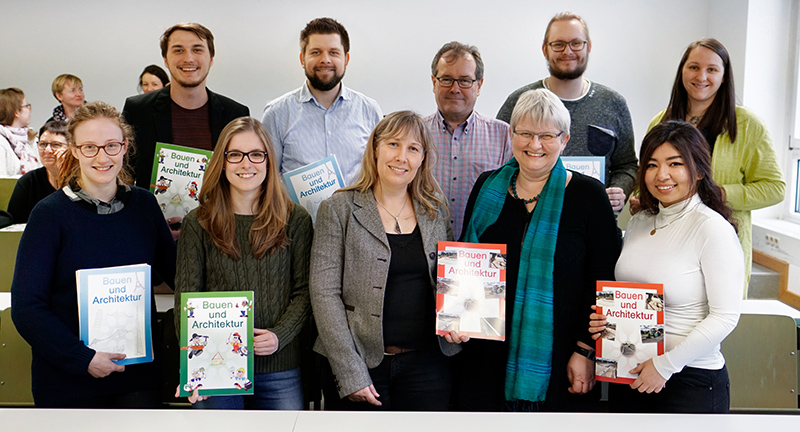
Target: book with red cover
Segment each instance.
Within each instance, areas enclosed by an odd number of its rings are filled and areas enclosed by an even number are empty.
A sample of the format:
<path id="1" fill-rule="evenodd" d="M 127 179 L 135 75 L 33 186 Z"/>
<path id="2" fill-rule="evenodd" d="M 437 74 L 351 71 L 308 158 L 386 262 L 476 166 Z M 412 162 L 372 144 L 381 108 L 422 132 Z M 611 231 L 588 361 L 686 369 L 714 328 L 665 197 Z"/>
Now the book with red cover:
<path id="1" fill-rule="evenodd" d="M 506 244 L 496 244 L 452 242 L 439 241 L 438 246 L 437 303 L 436 334 L 443 336 L 454 330 L 473 338 L 497 340 L 505 340 Z"/>
<path id="2" fill-rule="evenodd" d="M 597 281 L 596 290 L 596 300 L 597 312 L 606 315 L 608 323 L 600 338 L 596 339 L 596 352 L 595 375 L 597 381 L 632 384 L 638 375 L 628 373 L 641 363 L 664 353 L 664 338 L 663 285 L 657 284 L 609 281 Z"/>

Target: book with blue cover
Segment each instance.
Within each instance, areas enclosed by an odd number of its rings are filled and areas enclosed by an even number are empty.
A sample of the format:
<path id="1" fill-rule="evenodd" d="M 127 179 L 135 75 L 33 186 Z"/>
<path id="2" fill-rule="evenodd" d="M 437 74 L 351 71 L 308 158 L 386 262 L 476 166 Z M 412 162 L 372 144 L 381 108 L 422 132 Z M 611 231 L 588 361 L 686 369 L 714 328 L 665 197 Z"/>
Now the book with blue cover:
<path id="1" fill-rule="evenodd" d="M 103 268 L 76 270 L 76 277 L 80 332 L 80 338 L 89 347 L 99 352 L 122 353 L 127 357 L 115 363 L 126 365 L 151 362 L 153 358 L 152 333 L 151 325 L 152 309 L 151 268 L 146 264 L 131 265 Z"/>
<path id="2" fill-rule="evenodd" d="M 593 156 L 562 156 L 561 158 L 565 168 L 595 178 L 605 185 L 606 161 L 605 157 Z"/>
<path id="3" fill-rule="evenodd" d="M 335 155 L 331 155 L 323 159 L 283 174 L 283 180 L 291 199 L 305 208 L 310 215 L 314 222 L 318 208 L 322 201 L 328 198 L 338 189 L 346 187 Z"/>
<path id="4" fill-rule="evenodd" d="M 175 312 L 180 314 L 180 379 L 179 388 L 181 396 L 190 396 L 196 388 L 200 396 L 223 395 L 253 395 L 254 365 L 253 343 L 254 339 L 253 302 L 253 291 L 218 291 L 216 292 L 182 292 L 180 296 L 180 310 Z"/>

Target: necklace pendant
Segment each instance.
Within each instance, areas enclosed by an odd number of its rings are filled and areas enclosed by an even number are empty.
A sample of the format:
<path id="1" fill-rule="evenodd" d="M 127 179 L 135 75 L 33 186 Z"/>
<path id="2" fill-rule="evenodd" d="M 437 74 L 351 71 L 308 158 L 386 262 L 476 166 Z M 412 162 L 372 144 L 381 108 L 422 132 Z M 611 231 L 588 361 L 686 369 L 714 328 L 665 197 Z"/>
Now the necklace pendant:
<path id="1" fill-rule="evenodd" d="M 656 228 L 654 228 L 654 229 L 650 231 L 650 235 L 653 236 L 656 232 Z"/>
<path id="2" fill-rule="evenodd" d="M 399 224 L 399 219 L 396 218 L 396 222 L 395 225 L 394 230 L 396 234 L 402 234 L 402 232 L 401 228 Z"/>

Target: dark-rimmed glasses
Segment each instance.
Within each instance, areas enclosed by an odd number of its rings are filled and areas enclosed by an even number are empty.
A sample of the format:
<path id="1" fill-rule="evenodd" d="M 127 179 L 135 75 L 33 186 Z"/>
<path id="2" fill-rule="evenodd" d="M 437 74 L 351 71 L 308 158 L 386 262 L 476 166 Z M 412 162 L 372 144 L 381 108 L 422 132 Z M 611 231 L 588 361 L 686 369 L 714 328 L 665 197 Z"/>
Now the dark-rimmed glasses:
<path id="1" fill-rule="evenodd" d="M 76 146 L 79 150 L 82 155 L 88 158 L 94 157 L 98 155 L 100 149 L 103 149 L 108 156 L 115 156 L 119 154 L 123 149 L 125 147 L 125 143 L 121 142 L 111 142 L 101 146 L 94 144 L 87 144 Z"/>
<path id="2" fill-rule="evenodd" d="M 238 163 L 242 162 L 245 156 L 246 156 L 251 163 L 258 164 L 265 162 L 266 158 L 266 152 L 257 150 L 258 151 L 245 152 L 237 151 L 225 151 L 224 153 L 227 162 L 232 163 Z"/>
<path id="3" fill-rule="evenodd" d="M 582 51 L 588 42 L 589 41 L 583 40 L 574 40 L 569 42 L 559 41 L 555 41 L 547 43 L 551 50 L 555 52 L 563 52 L 568 45 L 573 52 Z"/>
<path id="4" fill-rule="evenodd" d="M 436 76 L 435 79 L 439 82 L 440 86 L 446 88 L 450 88 L 456 83 L 458 84 L 459 88 L 463 89 L 467 89 L 472 87 L 477 80 L 475 79 L 467 79 L 465 78 L 457 79 L 446 77 L 441 78 Z"/>
<path id="5" fill-rule="evenodd" d="M 557 134 L 550 132 L 535 133 L 527 131 L 521 130 L 520 131 L 514 130 L 513 133 L 528 141 L 532 141 L 534 137 L 538 137 L 540 142 L 546 144 L 553 142 L 557 138 L 561 136 L 564 132 L 560 132 Z"/>
<path id="6" fill-rule="evenodd" d="M 39 141 L 37 144 L 38 148 L 43 151 L 49 146 L 52 150 L 56 152 L 62 149 L 67 147 L 67 144 L 59 142 L 53 142 Z"/>

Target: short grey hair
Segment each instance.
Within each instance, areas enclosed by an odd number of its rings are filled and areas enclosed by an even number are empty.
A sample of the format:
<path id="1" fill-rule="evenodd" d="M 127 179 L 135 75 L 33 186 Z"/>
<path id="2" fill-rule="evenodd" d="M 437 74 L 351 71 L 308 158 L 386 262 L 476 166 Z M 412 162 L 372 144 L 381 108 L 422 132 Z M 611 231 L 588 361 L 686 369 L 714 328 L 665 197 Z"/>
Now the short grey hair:
<path id="1" fill-rule="evenodd" d="M 534 124 L 541 125 L 550 123 L 556 126 L 560 132 L 570 133 L 571 119 L 569 112 L 559 97 L 549 90 L 545 89 L 528 90 L 520 96 L 515 106 L 510 119 L 511 132 L 515 130 L 517 124 L 526 119 L 530 120 Z"/>
<path id="2" fill-rule="evenodd" d="M 484 77 L 484 64 L 480 52 L 476 46 L 464 44 L 456 41 L 452 41 L 442 46 L 433 59 L 431 66 L 431 73 L 435 78 L 438 74 L 438 63 L 440 59 L 444 57 L 446 63 L 451 63 L 461 58 L 467 57 L 467 55 L 471 55 L 474 59 L 476 63 L 475 74 L 475 79 L 479 81 Z"/>

